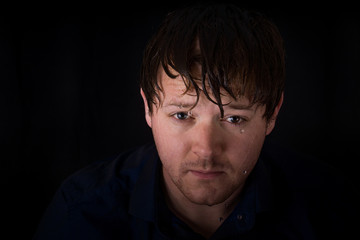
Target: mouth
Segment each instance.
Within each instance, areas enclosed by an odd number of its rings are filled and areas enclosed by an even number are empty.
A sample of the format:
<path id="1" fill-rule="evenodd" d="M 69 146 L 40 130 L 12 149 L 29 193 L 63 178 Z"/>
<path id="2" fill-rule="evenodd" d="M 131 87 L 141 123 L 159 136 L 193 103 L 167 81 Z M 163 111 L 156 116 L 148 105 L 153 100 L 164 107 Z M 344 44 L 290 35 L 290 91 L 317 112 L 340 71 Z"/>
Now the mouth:
<path id="1" fill-rule="evenodd" d="M 224 173 L 225 172 L 219 171 L 203 171 L 193 170 L 188 171 L 195 176 L 201 179 L 213 179 L 217 177 L 218 177 Z"/>

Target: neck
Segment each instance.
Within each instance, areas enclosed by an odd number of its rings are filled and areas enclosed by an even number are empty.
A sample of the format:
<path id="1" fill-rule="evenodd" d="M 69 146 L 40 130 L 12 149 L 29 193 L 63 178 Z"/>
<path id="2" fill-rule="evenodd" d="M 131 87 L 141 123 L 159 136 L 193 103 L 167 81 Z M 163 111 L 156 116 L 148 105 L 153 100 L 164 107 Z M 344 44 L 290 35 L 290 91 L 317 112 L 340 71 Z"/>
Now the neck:
<path id="1" fill-rule="evenodd" d="M 166 197 L 166 201 L 167 205 L 172 212 L 180 219 L 196 232 L 209 239 L 213 234 L 221 225 L 234 209 L 237 203 L 242 187 L 235 192 L 228 198 L 223 202 L 212 206 L 197 204 L 192 202 L 187 198 L 182 193 L 177 187 L 169 187 L 169 181 L 167 181 L 165 176 L 164 187 L 164 192 Z"/>

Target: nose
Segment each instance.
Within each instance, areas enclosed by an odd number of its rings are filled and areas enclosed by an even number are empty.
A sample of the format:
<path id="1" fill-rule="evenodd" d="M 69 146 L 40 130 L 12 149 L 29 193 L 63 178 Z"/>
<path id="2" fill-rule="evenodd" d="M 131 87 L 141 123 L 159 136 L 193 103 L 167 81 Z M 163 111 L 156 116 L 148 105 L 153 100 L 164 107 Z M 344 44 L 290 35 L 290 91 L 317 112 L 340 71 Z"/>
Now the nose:
<path id="1" fill-rule="evenodd" d="M 214 123 L 207 123 L 204 122 L 196 124 L 193 128 L 191 132 L 192 136 L 192 152 L 196 155 L 201 159 L 211 161 L 215 159 L 221 152 L 223 148 L 223 142 L 222 138 L 221 129 Z"/>

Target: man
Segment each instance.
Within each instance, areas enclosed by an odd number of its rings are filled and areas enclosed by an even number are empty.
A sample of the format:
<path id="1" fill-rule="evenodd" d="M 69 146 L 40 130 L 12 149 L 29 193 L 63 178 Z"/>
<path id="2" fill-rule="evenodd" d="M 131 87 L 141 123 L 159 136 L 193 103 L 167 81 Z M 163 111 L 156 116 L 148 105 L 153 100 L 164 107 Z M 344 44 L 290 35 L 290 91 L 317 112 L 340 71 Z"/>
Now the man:
<path id="1" fill-rule="evenodd" d="M 141 75 L 141 95 L 144 101 L 146 121 L 153 133 L 155 143 L 121 154 L 114 160 L 95 163 L 67 179 L 57 193 L 40 226 L 35 239 L 318 239 L 348 235 L 354 237 L 350 219 L 358 213 L 355 209 L 357 196 L 345 182 L 328 167 L 316 161 L 263 143 L 273 129 L 283 101 L 285 71 L 282 39 L 276 27 L 260 14 L 239 9 L 231 5 L 212 5 L 186 8 L 170 13 L 151 40 L 145 51 Z"/>

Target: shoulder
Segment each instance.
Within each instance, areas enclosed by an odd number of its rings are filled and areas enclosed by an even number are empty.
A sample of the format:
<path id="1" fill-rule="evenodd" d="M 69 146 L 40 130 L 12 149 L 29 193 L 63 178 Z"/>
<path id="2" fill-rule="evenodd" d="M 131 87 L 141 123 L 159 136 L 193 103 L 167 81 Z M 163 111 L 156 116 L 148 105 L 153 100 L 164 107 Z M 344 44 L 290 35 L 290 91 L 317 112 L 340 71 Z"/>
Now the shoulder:
<path id="1" fill-rule="evenodd" d="M 63 183 L 56 193 L 52 201 L 48 207 L 38 228 L 36 235 L 34 239 L 78 239 L 80 235 L 85 239 L 104 239 L 110 233 L 116 235 L 120 238 L 131 234 L 131 226 L 130 217 L 128 213 L 130 196 L 142 170 L 157 160 L 157 154 L 154 145 L 150 144 L 138 148 L 127 151 L 110 160 L 98 161 L 78 171 L 67 178 Z"/>
<path id="2" fill-rule="evenodd" d="M 116 194 L 128 195 L 131 191 L 138 178 L 140 172 L 146 162 L 153 160 L 157 155 L 154 144 L 148 144 L 146 145 L 128 150 L 111 159 L 98 161 L 93 163 L 69 176 L 63 183 L 60 188 L 61 191 L 65 200 L 69 204 L 73 204 L 85 199 L 87 200 L 99 196 L 106 196 Z"/>

